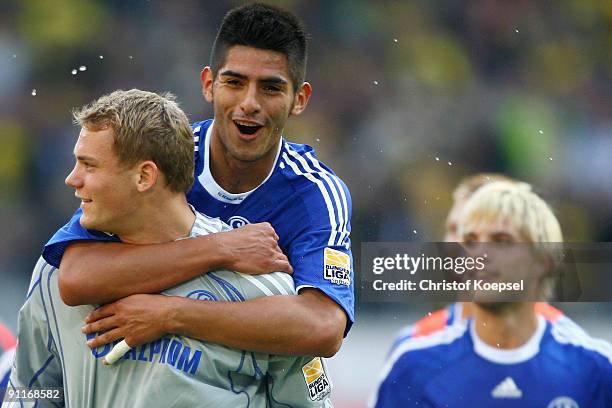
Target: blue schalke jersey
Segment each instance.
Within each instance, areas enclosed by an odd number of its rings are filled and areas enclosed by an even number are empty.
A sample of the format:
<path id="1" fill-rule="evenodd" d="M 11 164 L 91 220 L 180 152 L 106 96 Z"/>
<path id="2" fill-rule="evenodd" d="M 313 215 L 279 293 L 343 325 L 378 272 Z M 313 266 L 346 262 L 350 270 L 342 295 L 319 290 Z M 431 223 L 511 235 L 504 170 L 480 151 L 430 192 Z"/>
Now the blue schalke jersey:
<path id="1" fill-rule="evenodd" d="M 352 209 L 350 194 L 345 184 L 326 166 L 318 160 L 313 149 L 307 145 L 291 143 L 281 139 L 273 168 L 261 185 L 246 193 L 232 194 L 220 187 L 213 178 L 209 166 L 209 153 L 212 125 L 212 120 L 193 123 L 195 147 L 195 183 L 186 198 L 199 211 L 211 217 L 218 217 L 234 228 L 250 223 L 267 222 L 271 223 L 279 237 L 279 246 L 288 257 L 294 269 L 295 290 L 311 287 L 319 289 L 339 304 L 345 311 L 348 317 L 347 332 L 354 320 L 354 282 L 353 263 L 350 245 L 350 220 Z M 79 223 L 81 212 L 80 208 L 68 223 L 57 232 L 45 246 L 43 256 L 48 263 L 58 267 L 65 249 L 70 242 L 80 240 L 96 240 L 117 241 L 116 237 L 95 231 L 84 230 Z"/>
<path id="2" fill-rule="evenodd" d="M 538 315 L 538 329 L 529 341 L 517 349 L 507 350 L 491 347 L 478 338 L 471 320 L 450 325 L 429 335 L 408 338 L 393 351 L 383 370 L 381 383 L 372 405 L 377 407 L 464 408 L 482 407 L 561 408 L 599 408 L 612 407 L 612 346 L 605 341 L 592 338 L 572 321 L 552 323 Z"/>

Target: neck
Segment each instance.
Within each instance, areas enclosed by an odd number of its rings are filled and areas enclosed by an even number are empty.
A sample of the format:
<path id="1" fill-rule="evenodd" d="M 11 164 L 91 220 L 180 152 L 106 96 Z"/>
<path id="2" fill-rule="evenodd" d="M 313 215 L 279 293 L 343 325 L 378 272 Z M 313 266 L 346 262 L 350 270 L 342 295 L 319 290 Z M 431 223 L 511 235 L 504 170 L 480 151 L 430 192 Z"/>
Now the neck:
<path id="1" fill-rule="evenodd" d="M 217 184 L 229 193 L 235 194 L 247 192 L 252 190 L 259 186 L 268 176 L 274 164 L 280 141 L 271 149 L 269 153 L 262 157 L 252 161 L 242 161 L 232 156 L 223 144 L 213 128 L 210 144 L 209 161 L 210 170 L 213 177 Z"/>
<path id="2" fill-rule="evenodd" d="M 471 307 L 474 318 L 474 327 L 478 336 L 482 341 L 490 346 L 505 349 L 511 349 L 519 347 L 526 343 L 533 335 L 536 332 L 538 324 L 533 302 L 518 302 L 514 303 L 509 303 L 500 308 L 493 308 L 473 303 Z"/>
<path id="3" fill-rule="evenodd" d="M 168 242 L 176 240 L 180 238 L 188 237 L 195 221 L 195 215 L 187 203 L 185 195 L 181 193 L 177 194 L 165 192 L 158 194 L 164 197 L 149 197 L 141 206 L 136 216 L 140 222 L 136 223 L 139 227 L 126 232 L 118 234 L 119 238 L 124 242 L 134 244 L 151 244 Z"/>

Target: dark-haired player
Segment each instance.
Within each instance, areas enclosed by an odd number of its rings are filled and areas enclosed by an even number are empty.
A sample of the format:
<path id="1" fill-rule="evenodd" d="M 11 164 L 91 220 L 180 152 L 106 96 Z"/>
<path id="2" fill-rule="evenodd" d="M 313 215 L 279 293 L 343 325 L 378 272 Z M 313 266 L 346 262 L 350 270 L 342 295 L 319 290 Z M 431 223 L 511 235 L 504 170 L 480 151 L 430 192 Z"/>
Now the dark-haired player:
<path id="1" fill-rule="evenodd" d="M 326 166 L 318 160 L 311 147 L 286 141 L 281 135 L 287 119 L 304 111 L 311 93 L 311 84 L 304 82 L 306 59 L 306 35 L 298 19 L 286 11 L 260 4 L 251 4 L 231 10 L 224 18 L 214 42 L 210 65 L 203 70 L 201 77 L 204 96 L 213 106 L 215 119 L 194 123 L 196 181 L 187 198 L 197 210 L 236 226 L 269 221 L 278 236 L 278 244 L 290 261 L 298 295 L 269 297 L 230 304 L 194 300 L 180 305 L 154 303 L 156 307 L 173 314 L 173 319 L 157 320 L 140 312 L 153 307 L 153 299 L 148 306 L 145 297 L 129 297 L 138 293 L 156 293 L 208 270 L 224 267 L 244 272 L 252 272 L 248 243 L 243 243 L 236 230 L 233 240 L 223 233 L 200 239 L 135 248 L 117 243 L 91 242 L 92 236 L 79 225 L 80 211 L 45 247 L 44 257 L 51 265 L 60 266 L 60 287 L 64 300 L 73 305 L 112 302 L 123 297 L 121 309 L 108 305 L 103 312 L 91 315 L 85 331 L 98 332 L 114 328 L 92 340 L 92 348 L 123 338 L 132 346 L 137 346 L 171 332 L 246 350 L 285 354 L 331 356 L 337 352 L 354 319 L 353 273 L 350 246 L 351 199 L 345 184 Z M 324 369 L 320 375 L 306 376 L 314 399 L 323 398 L 330 390 Z M 267 270 L 280 270 L 276 264 Z"/>

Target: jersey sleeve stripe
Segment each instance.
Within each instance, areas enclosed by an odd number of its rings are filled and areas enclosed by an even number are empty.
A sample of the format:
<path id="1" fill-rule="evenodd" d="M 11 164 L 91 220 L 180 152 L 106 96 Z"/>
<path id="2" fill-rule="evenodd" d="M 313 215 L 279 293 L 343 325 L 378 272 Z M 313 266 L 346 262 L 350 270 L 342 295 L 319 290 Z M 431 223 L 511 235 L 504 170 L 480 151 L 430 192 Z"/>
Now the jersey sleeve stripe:
<path id="1" fill-rule="evenodd" d="M 336 243 L 339 246 L 346 246 L 347 250 L 350 247 L 348 226 L 349 220 L 349 214 L 346 195 L 344 190 L 339 181 L 338 177 L 323 168 L 320 163 L 311 152 L 307 152 L 305 155 L 307 161 L 311 162 L 316 174 L 326 181 L 329 189 L 330 189 L 335 200 L 336 208 L 338 209 L 339 221 L 337 228 L 340 235 Z"/>
<path id="2" fill-rule="evenodd" d="M 551 333 L 556 341 L 562 344 L 567 344 L 586 349 L 597 353 L 608 359 L 612 365 L 612 345 L 604 340 L 593 338 L 580 328 L 574 325 L 557 324 L 552 326 Z"/>
<path id="3" fill-rule="evenodd" d="M 339 245 L 346 245 L 350 243 L 348 241 L 350 232 L 348 231 L 349 217 L 348 201 L 343 187 L 340 182 L 338 177 L 325 170 L 321 165 L 319 161 L 313 156 L 311 152 L 307 152 L 306 156 L 313 164 L 315 168 L 328 177 L 332 181 L 339 193 L 341 198 L 343 215 L 343 221 L 339 227 L 341 232 L 341 236 L 339 240 Z"/>
<path id="4" fill-rule="evenodd" d="M 333 246 L 342 244 L 341 240 L 337 239 L 340 232 L 339 238 L 342 238 L 342 228 L 346 223 L 344 220 L 348 218 L 346 213 L 344 213 L 336 187 L 326 174 L 315 170 L 308 163 L 308 162 L 287 143 L 285 143 L 286 151 L 289 154 L 283 153 L 283 157 L 287 163 L 297 175 L 302 175 L 310 181 L 316 184 L 321 192 L 327 207 L 330 221 L 331 233 L 328 241 L 328 245 Z M 305 171 L 301 171 L 295 162 L 299 162 Z M 330 197 L 329 190 L 332 194 L 334 200 Z M 315 175 L 320 176 L 322 180 L 318 179 Z"/>
<path id="5" fill-rule="evenodd" d="M 344 232 L 346 224 L 346 202 L 342 200 L 339 196 L 336 184 L 332 181 L 334 177 L 329 177 L 329 174 L 323 170 L 320 166 L 316 166 L 311 156 L 309 157 L 307 152 L 306 158 L 298 155 L 298 157 L 304 161 L 305 167 L 308 172 L 314 172 L 315 175 L 320 177 L 325 182 L 328 189 L 332 194 L 338 217 L 338 224 L 336 227 L 339 233 L 339 239 L 333 244 L 338 245 L 342 244 Z"/>
<path id="6" fill-rule="evenodd" d="M 336 237 L 336 228 L 333 227 L 336 225 L 336 219 L 333 206 L 331 200 L 327 191 L 323 186 L 321 181 L 317 179 L 310 174 L 300 171 L 297 165 L 288 157 L 287 153 L 283 153 L 283 157 L 285 161 L 292 169 L 297 175 L 302 175 L 314 183 L 318 186 L 323 196 L 328 212 L 329 220 L 331 227 L 331 233 L 328 241 L 328 245 L 333 245 L 335 241 Z"/>

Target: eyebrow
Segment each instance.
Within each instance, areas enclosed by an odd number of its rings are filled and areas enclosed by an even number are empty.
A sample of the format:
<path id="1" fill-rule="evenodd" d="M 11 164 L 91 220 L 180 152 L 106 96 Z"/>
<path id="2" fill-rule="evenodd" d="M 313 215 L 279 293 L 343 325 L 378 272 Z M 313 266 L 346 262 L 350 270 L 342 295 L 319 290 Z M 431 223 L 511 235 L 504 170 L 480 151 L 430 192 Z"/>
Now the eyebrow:
<path id="1" fill-rule="evenodd" d="M 76 158 L 79 161 L 86 161 L 96 163 L 99 161 L 90 156 L 77 155 Z"/>
<path id="2" fill-rule="evenodd" d="M 513 235 L 503 231 L 497 231 L 493 233 L 492 232 L 491 237 L 494 239 L 501 239 L 499 238 L 509 239 L 514 241 L 515 239 Z"/>
<path id="3" fill-rule="evenodd" d="M 271 76 L 269 77 L 265 77 L 257 80 L 259 82 L 273 84 L 285 85 L 289 83 L 282 78 L 275 76 Z M 220 71 L 219 76 L 229 76 L 245 80 L 249 78 L 245 75 L 235 71 L 229 70 L 225 70 L 221 72 Z"/>

